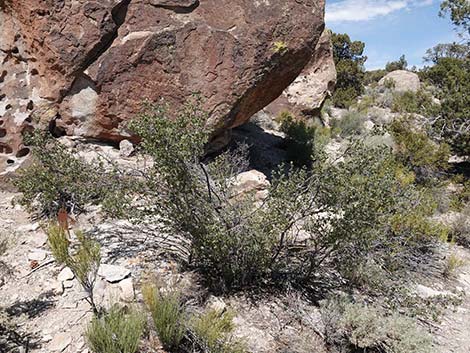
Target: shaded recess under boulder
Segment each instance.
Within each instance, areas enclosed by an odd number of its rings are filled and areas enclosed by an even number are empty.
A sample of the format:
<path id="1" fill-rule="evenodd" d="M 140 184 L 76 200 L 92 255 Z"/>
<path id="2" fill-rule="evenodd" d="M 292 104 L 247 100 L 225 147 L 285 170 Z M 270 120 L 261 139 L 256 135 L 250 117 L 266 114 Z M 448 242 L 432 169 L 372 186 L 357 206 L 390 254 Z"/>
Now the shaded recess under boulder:
<path id="1" fill-rule="evenodd" d="M 203 100 L 204 109 L 209 113 L 208 123 L 216 135 L 243 124 L 254 114 L 277 98 L 299 75 L 307 64 L 324 55 L 325 47 L 317 45 L 324 28 L 324 0 L 269 1 L 237 0 L 105 0 L 99 1 L 73 0 L 18 0 L 2 2 L 0 9 L 0 116 L 2 123 L 0 134 L 0 155 L 8 157 L 10 164 L 15 164 L 18 152 L 23 148 L 21 134 L 32 125 L 50 129 L 57 135 L 75 135 L 118 143 L 124 139 L 136 139 L 125 129 L 125 121 L 133 117 L 141 108 L 143 100 L 157 101 L 162 98 L 174 109 L 194 93 L 199 93 Z M 1 160 L 0 173 L 6 170 L 6 160 Z"/>

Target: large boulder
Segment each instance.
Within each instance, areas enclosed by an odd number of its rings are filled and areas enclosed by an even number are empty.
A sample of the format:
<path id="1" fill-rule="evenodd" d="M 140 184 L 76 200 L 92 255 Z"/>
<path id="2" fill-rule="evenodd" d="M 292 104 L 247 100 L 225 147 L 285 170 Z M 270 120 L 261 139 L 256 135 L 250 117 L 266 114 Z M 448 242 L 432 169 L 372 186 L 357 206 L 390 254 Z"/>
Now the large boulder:
<path id="1" fill-rule="evenodd" d="M 415 73 L 409 71 L 403 70 L 397 70 L 391 72 L 386 75 L 379 81 L 379 85 L 384 86 L 388 81 L 392 81 L 394 84 L 393 90 L 399 92 L 403 92 L 407 91 L 416 92 L 420 89 L 420 81 L 419 76 Z"/>
<path id="2" fill-rule="evenodd" d="M 321 109 L 327 97 L 331 96 L 335 88 L 337 75 L 334 60 L 331 41 L 331 30 L 325 29 L 318 42 L 311 60 L 294 82 L 285 89 L 280 97 L 271 103 L 264 109 L 264 113 L 268 113 L 271 117 L 277 117 L 281 112 L 288 111 L 298 116 L 309 117 L 318 117 Z"/>
<path id="3" fill-rule="evenodd" d="M 208 125 L 212 127 L 215 136 L 244 123 L 254 114 L 277 98 L 296 78 L 313 58 L 322 57 L 326 48 L 318 49 L 317 44 L 324 28 L 324 0 L 268 1 L 238 0 L 106 0 L 98 1 L 76 0 L 9 0 L 0 2 L 0 155 L 6 156 L 0 163 L 0 172 L 5 169 L 6 160 L 12 165 L 27 152 L 20 135 L 34 124 L 58 134 L 75 135 L 116 142 L 135 139 L 125 128 L 125 121 L 131 119 L 140 110 L 143 100 L 157 101 L 162 98 L 175 109 L 196 92 L 201 96 L 204 108 L 209 114 Z"/>

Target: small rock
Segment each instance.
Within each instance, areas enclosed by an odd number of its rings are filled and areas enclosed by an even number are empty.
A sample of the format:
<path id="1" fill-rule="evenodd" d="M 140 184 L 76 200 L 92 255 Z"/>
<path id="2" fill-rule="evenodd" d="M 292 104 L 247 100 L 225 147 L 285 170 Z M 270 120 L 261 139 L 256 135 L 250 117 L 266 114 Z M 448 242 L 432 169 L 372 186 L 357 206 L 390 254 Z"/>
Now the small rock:
<path id="1" fill-rule="evenodd" d="M 59 138 L 58 141 L 66 147 L 71 149 L 77 146 L 77 142 L 68 136 L 64 136 Z"/>
<path id="2" fill-rule="evenodd" d="M 72 340 L 71 336 L 65 333 L 58 333 L 52 340 L 49 344 L 48 349 L 49 347 L 49 351 L 60 352 L 64 351 L 67 347 L 71 344 Z"/>
<path id="3" fill-rule="evenodd" d="M 122 157 L 130 157 L 134 152 L 134 147 L 132 143 L 130 141 L 126 140 L 122 140 L 119 145 L 120 155 Z"/>
<path id="4" fill-rule="evenodd" d="M 67 289 L 70 288 L 72 288 L 74 284 L 74 281 L 72 280 L 66 280 L 61 283 L 63 283 L 63 287 Z"/>
<path id="5" fill-rule="evenodd" d="M 38 230 L 40 226 L 39 223 L 35 222 L 37 223 L 29 224 L 18 227 L 18 231 L 23 232 L 32 232 Z"/>
<path id="6" fill-rule="evenodd" d="M 52 340 L 52 336 L 50 335 L 45 335 L 42 337 L 42 341 L 48 343 L 46 342 L 50 342 Z"/>
<path id="7" fill-rule="evenodd" d="M 62 295 L 64 292 L 64 286 L 62 282 L 60 281 L 54 281 L 54 282 L 51 287 L 52 287 L 52 290 L 58 295 Z"/>
<path id="8" fill-rule="evenodd" d="M 115 265 L 103 264 L 99 266 L 98 275 L 102 277 L 107 281 L 111 283 L 119 282 L 127 277 L 131 274 L 131 271 L 123 267 Z"/>
<path id="9" fill-rule="evenodd" d="M 36 249 L 28 253 L 28 260 L 33 261 L 42 261 L 47 257 L 47 253 L 43 250 Z"/>
<path id="10" fill-rule="evenodd" d="M 126 302 L 131 302 L 134 300 L 135 296 L 133 282 L 132 278 L 128 277 L 120 282 L 119 285 L 121 289 L 121 292 L 120 299 Z"/>
<path id="11" fill-rule="evenodd" d="M 267 195 L 266 191 L 270 184 L 265 175 L 257 170 L 249 170 L 251 171 L 244 172 L 237 175 L 234 181 L 232 188 L 232 194 L 234 198 L 238 198 L 243 195 L 254 193 L 256 200 L 263 200 Z"/>
<path id="12" fill-rule="evenodd" d="M 372 131 L 375 126 L 375 125 L 372 121 L 368 120 L 364 122 L 364 126 L 365 130 L 370 131 Z"/>
<path id="13" fill-rule="evenodd" d="M 69 280 L 73 280 L 75 277 L 73 273 L 69 267 L 64 267 L 66 268 L 62 269 L 58 276 L 58 280 L 62 282 Z"/>
<path id="14" fill-rule="evenodd" d="M 34 260 L 30 261 L 30 268 L 33 269 L 37 268 L 39 266 L 39 262 L 37 260 Z"/>
<path id="15" fill-rule="evenodd" d="M 221 299 L 217 297 L 213 296 L 211 296 L 208 301 L 208 307 L 209 309 L 214 310 L 218 312 L 223 312 L 226 308 L 226 303 Z"/>
<path id="16" fill-rule="evenodd" d="M 41 247 L 45 245 L 47 242 L 47 235 L 41 232 L 41 233 L 34 234 L 34 236 L 31 241 L 33 245 L 37 247 Z"/>
<path id="17" fill-rule="evenodd" d="M 81 350 L 84 346 L 85 344 L 85 340 L 84 342 L 83 338 L 80 338 L 78 342 L 76 344 L 76 349 Z"/>

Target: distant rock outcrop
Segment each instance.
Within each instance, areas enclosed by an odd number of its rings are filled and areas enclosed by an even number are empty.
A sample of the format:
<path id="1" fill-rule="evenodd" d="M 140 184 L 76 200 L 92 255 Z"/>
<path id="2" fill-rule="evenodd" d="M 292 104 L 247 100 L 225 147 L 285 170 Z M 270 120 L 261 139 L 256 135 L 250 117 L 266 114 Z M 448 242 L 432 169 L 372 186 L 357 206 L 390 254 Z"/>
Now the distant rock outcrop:
<path id="1" fill-rule="evenodd" d="M 155 101 L 162 98 L 173 107 L 177 107 L 195 92 L 200 94 L 210 118 L 208 122 L 216 134 L 244 123 L 254 114 L 277 98 L 299 75 L 309 62 L 315 63 L 294 85 L 290 94 L 300 101 L 302 85 L 309 87 L 317 80 L 323 81 L 322 76 L 312 79 L 310 75 L 328 52 L 326 44 L 317 45 L 324 28 L 324 0 L 268 1 L 238 0 L 106 0 L 98 1 L 76 0 L 7 0 L 0 3 L 0 173 L 9 165 L 14 165 L 29 151 L 22 143 L 21 134 L 32 125 L 47 127 L 56 134 L 75 135 L 116 142 L 132 138 L 123 123 L 138 112 L 144 99 Z"/>
<path id="2" fill-rule="evenodd" d="M 378 84 L 382 86 L 385 85 L 386 81 L 390 80 L 394 82 L 394 86 L 393 88 L 395 91 L 402 92 L 408 91 L 417 92 L 421 87 L 419 76 L 415 73 L 409 71 L 403 70 L 397 70 L 389 73 L 380 80 Z"/>

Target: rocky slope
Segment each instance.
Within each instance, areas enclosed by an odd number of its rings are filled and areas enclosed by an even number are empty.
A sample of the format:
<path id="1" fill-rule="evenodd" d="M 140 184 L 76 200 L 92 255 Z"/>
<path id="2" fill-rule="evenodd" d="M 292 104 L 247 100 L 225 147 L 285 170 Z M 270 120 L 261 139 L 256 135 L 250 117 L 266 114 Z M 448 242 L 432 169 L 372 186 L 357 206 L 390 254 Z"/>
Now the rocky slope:
<path id="1" fill-rule="evenodd" d="M 144 98 L 153 101 L 163 98 L 174 108 L 196 92 L 202 96 L 205 110 L 209 113 L 209 123 L 218 134 L 244 123 L 254 114 L 277 98 L 299 75 L 307 64 L 311 69 L 304 76 L 308 82 L 330 83 L 330 79 L 320 75 L 318 79 L 312 79 L 328 54 L 328 46 L 317 44 L 324 28 L 324 0 L 271 1 L 233 0 L 136 0 L 74 1 L 5 0 L 0 3 L 0 171 L 18 164 L 29 151 L 22 143 L 21 134 L 33 125 L 51 129 L 56 134 L 76 135 L 117 142 L 130 137 L 122 123 L 138 113 Z M 308 102 L 314 108 L 321 104 L 326 90 L 322 86 Z"/>

